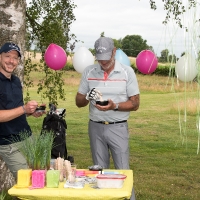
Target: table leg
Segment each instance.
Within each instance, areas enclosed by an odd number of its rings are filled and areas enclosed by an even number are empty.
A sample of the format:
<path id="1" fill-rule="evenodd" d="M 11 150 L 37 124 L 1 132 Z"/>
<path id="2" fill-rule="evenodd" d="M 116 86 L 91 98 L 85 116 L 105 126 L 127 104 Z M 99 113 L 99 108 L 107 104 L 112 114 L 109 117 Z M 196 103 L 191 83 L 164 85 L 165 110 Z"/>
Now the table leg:
<path id="1" fill-rule="evenodd" d="M 132 188 L 132 194 L 130 200 L 136 200 L 135 195 L 134 188 Z"/>

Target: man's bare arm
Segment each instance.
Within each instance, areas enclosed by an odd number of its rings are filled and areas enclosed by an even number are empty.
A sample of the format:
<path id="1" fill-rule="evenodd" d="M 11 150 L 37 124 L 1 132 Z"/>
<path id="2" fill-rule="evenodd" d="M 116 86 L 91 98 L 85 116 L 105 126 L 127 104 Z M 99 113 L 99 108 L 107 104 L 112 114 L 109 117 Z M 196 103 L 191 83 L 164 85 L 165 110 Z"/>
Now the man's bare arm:
<path id="1" fill-rule="evenodd" d="M 76 106 L 78 107 L 82 107 L 87 106 L 89 102 L 86 98 L 86 95 L 80 94 L 82 93 L 77 93 L 75 101 L 76 101 Z"/>

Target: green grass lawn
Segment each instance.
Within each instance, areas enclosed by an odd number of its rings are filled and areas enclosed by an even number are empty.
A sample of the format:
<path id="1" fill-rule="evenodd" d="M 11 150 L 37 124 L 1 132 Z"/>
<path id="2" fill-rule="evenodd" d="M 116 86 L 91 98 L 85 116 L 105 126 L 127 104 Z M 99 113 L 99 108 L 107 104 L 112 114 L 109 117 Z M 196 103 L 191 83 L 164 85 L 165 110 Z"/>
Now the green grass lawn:
<path id="1" fill-rule="evenodd" d="M 187 92 L 184 92 L 185 88 L 184 84 L 173 82 L 167 77 L 137 75 L 141 92 L 140 97 L 141 104 L 139 110 L 135 112 L 131 112 L 129 120 L 130 144 L 130 166 L 134 173 L 134 186 L 137 200 L 158 200 L 162 199 L 177 200 L 200 200 L 200 178 L 199 171 L 200 156 L 197 152 L 198 136 L 196 125 L 198 106 L 194 105 L 196 111 L 191 111 L 189 107 L 193 99 L 197 99 L 198 92 L 197 86 L 193 83 L 187 87 Z M 66 72 L 65 83 L 66 101 L 59 101 L 58 108 L 66 108 L 66 119 L 68 127 L 67 132 L 67 147 L 69 155 L 73 155 L 78 168 L 86 168 L 92 164 L 87 128 L 88 122 L 88 107 L 82 108 L 77 108 L 75 104 L 75 96 L 77 91 L 80 78 L 80 74 L 73 72 Z M 37 119 L 29 116 L 28 121 L 34 133 L 39 133 L 42 125 L 43 117 Z M 41 102 L 40 96 L 36 92 L 36 88 L 31 88 L 31 98 Z M 42 100 L 48 105 L 48 101 Z M 111 168 L 113 168 L 113 164 L 111 160 Z M 184 115 L 185 109 L 187 114 Z M 35 72 L 34 76 L 38 76 Z"/>

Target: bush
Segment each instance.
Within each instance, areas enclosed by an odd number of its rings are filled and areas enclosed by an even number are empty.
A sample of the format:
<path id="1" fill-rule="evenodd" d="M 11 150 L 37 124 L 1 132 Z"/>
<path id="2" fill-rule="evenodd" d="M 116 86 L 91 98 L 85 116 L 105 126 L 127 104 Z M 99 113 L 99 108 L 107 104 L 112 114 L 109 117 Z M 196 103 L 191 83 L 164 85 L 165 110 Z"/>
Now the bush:
<path id="1" fill-rule="evenodd" d="M 66 66 L 63 68 L 63 70 L 68 71 L 75 71 L 75 70 L 72 63 L 71 62 L 67 62 Z"/>
<path id="2" fill-rule="evenodd" d="M 174 75 L 175 73 L 175 67 L 172 66 L 172 67 L 169 65 L 158 65 L 158 67 L 156 69 L 151 75 L 155 75 L 164 76 Z M 66 66 L 63 69 L 63 70 L 68 71 L 75 71 L 75 70 L 72 63 L 71 62 L 67 62 Z M 137 68 L 134 62 L 133 64 L 132 62 L 131 66 L 134 70 L 136 74 L 142 74 Z"/>
<path id="3" fill-rule="evenodd" d="M 158 65 L 158 66 L 154 72 L 150 74 L 152 75 L 167 76 L 171 75 L 171 76 L 175 74 L 175 67 L 172 67 L 167 65 L 163 66 L 164 65 Z M 136 64 L 131 64 L 131 66 L 134 70 L 136 74 L 139 73 L 137 74 L 142 74 L 137 68 L 135 65 Z"/>

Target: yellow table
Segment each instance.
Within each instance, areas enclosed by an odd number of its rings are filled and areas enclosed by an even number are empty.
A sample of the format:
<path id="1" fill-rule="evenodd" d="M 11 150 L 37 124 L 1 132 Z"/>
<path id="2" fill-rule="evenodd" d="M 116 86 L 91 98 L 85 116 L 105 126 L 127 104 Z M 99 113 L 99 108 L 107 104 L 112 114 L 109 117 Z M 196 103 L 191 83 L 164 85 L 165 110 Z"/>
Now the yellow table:
<path id="1" fill-rule="evenodd" d="M 16 188 L 14 185 L 11 189 L 10 188 L 8 192 L 11 196 L 15 196 L 20 199 L 27 200 L 76 200 L 105 200 L 126 199 L 130 199 L 131 193 L 132 193 L 133 183 L 133 171 L 131 170 L 111 170 L 109 171 L 114 171 L 121 172 L 125 175 L 127 176 L 123 184 L 123 187 L 119 189 L 97 189 L 91 188 L 89 184 L 85 184 L 84 188 L 80 189 L 68 188 L 64 188 L 64 182 L 59 183 L 59 188 L 52 188 L 32 189 L 32 190 L 28 188 Z"/>

